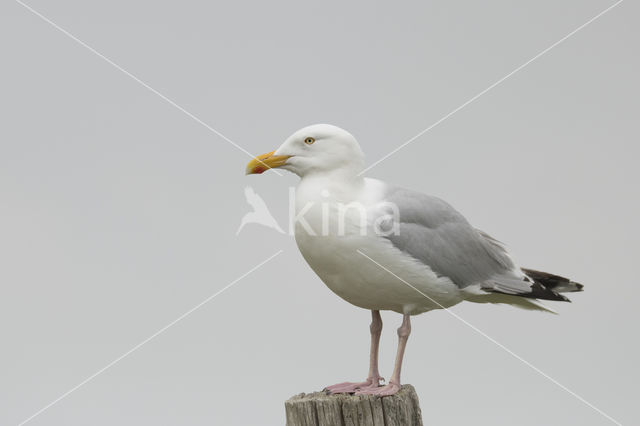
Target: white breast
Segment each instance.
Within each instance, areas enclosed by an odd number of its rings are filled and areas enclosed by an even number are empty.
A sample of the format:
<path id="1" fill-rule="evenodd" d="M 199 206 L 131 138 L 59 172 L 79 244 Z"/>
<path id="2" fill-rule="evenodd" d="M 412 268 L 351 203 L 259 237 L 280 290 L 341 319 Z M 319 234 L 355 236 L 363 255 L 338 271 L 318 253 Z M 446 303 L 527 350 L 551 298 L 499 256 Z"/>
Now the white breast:
<path id="1" fill-rule="evenodd" d="M 295 224 L 295 238 L 302 255 L 314 271 L 331 290 L 350 303 L 366 309 L 391 310 L 401 313 L 415 314 L 433 309 L 452 306 L 461 300 L 458 288 L 449 279 L 437 277 L 430 268 L 394 247 L 389 240 L 376 234 L 373 225 L 380 214 L 379 204 L 382 194 L 381 182 L 367 179 L 362 186 L 354 188 L 332 188 L 331 183 L 317 179 L 312 181 L 301 181 L 296 194 L 296 211 L 303 214 Z M 354 204 L 345 210 L 345 200 L 361 203 L 365 214 L 365 221 L 360 217 L 361 210 Z M 384 267 L 378 265 L 363 255 L 364 253 Z"/>

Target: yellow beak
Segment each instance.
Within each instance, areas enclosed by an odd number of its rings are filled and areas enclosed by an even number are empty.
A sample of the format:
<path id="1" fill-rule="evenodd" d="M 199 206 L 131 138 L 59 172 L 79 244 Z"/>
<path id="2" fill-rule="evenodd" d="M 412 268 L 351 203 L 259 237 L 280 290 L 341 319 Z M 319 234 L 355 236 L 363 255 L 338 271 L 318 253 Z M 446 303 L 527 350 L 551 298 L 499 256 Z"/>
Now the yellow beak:
<path id="1" fill-rule="evenodd" d="M 260 155 L 256 157 L 249 162 L 246 167 L 246 174 L 260 174 L 269 169 L 279 167 L 285 164 L 286 160 L 291 156 L 283 155 L 273 155 L 275 151 L 273 151 L 268 153 Z"/>

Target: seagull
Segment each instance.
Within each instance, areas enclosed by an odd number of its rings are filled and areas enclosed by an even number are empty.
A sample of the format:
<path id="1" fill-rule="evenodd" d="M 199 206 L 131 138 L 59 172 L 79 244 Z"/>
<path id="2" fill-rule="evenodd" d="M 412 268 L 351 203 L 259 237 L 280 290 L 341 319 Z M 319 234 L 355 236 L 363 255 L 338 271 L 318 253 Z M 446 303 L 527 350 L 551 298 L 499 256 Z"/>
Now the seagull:
<path id="1" fill-rule="evenodd" d="M 447 309 L 463 301 L 490 304 L 508 304 L 530 310 L 549 310 L 537 300 L 570 301 L 562 293 L 582 290 L 582 285 L 558 275 L 518 267 L 498 240 L 475 228 L 453 207 L 439 198 L 362 176 L 364 168 L 364 155 L 357 140 L 348 132 L 334 125 L 318 124 L 297 130 L 277 150 L 255 157 L 246 167 L 246 174 L 260 174 L 272 168 L 280 168 L 298 175 L 300 179 L 295 192 L 295 240 L 304 259 L 329 289 L 351 304 L 372 311 L 369 375 L 363 382 L 344 382 L 324 388 L 329 393 L 348 393 L 385 396 L 395 394 L 401 387 L 400 375 L 405 349 L 411 330 L 411 316 L 437 309 Z M 398 347 L 391 380 L 384 386 L 378 368 L 378 350 L 382 329 L 381 310 L 393 311 L 403 315 L 402 323 L 398 330 Z"/>

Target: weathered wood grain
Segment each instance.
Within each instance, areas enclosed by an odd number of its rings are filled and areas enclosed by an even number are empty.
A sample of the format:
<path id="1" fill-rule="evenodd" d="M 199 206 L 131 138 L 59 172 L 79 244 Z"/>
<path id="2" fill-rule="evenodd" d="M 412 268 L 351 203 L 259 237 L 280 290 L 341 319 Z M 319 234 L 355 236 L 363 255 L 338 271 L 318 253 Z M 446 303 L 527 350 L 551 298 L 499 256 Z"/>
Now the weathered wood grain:
<path id="1" fill-rule="evenodd" d="M 291 398 L 285 402 L 286 420 L 286 426 L 422 426 L 421 412 L 417 395 L 412 385 L 403 385 L 400 391 L 394 395 L 385 397 L 369 396 L 357 396 L 344 394 L 334 395 L 328 395 L 324 392 L 317 392 L 309 394 L 302 393 Z"/>

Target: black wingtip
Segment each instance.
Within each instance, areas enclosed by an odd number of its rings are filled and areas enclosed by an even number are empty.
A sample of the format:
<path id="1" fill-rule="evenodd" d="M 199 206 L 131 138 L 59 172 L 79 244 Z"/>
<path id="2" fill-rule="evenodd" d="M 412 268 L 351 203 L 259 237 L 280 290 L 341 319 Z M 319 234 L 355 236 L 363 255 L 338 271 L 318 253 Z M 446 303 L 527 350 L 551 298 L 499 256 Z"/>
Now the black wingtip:
<path id="1" fill-rule="evenodd" d="M 527 294 L 527 298 L 528 297 L 545 300 L 551 300 L 569 302 L 571 301 L 565 296 L 556 292 L 551 289 L 546 287 L 539 282 L 535 282 L 531 287 L 531 293 Z"/>
<path id="2" fill-rule="evenodd" d="M 574 292 L 583 291 L 584 286 L 565 277 L 532 269 L 522 268 L 522 271 L 529 277 L 547 289 L 555 293 Z"/>

